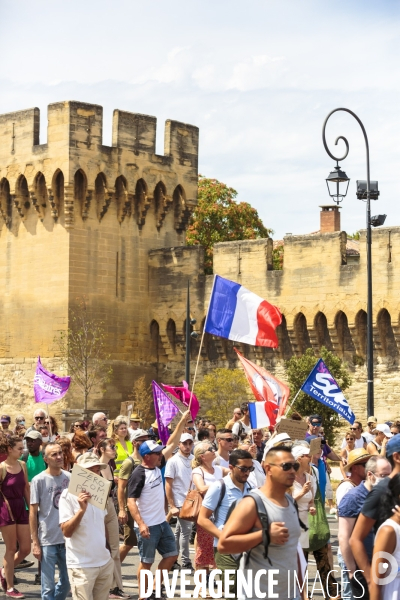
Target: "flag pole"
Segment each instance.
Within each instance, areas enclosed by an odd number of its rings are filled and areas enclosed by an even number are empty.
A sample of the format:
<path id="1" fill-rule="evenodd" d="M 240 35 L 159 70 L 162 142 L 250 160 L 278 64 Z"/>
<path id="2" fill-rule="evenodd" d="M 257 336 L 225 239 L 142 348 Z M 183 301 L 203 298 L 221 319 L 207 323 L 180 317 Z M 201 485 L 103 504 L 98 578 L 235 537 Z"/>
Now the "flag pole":
<path id="1" fill-rule="evenodd" d="M 286 417 L 290 409 L 293 409 L 293 405 L 295 402 L 298 396 L 302 390 L 301 391 L 301 387 L 296 394 L 291 404 L 288 400 L 287 403 L 289 406 L 289 407 L 286 412 L 284 416 Z"/>
<path id="2" fill-rule="evenodd" d="M 207 321 L 210 308 L 210 303 L 215 285 L 216 279 L 216 275 L 214 275 L 213 285 L 211 291 L 209 303 L 205 319 L 204 324 L 199 350 L 193 379 L 193 383 L 191 387 L 191 393 L 188 408 L 190 414 L 194 388 L 196 380 L 198 367 L 202 349 Z M 190 385 L 190 382 L 187 383 Z"/>

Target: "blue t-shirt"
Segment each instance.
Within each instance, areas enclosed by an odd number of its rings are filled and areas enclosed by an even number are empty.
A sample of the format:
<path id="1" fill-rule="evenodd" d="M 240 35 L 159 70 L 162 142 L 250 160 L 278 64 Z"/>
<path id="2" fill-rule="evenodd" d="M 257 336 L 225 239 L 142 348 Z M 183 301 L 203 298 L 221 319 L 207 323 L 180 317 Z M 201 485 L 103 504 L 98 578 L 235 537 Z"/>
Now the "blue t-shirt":
<path id="1" fill-rule="evenodd" d="M 217 528 L 222 530 L 230 507 L 234 501 L 241 499 L 253 488 L 247 483 L 244 484 L 243 491 L 235 485 L 229 473 L 228 475 L 223 478 L 226 488 L 224 496 L 220 505 L 214 517 L 214 523 Z M 220 498 L 221 490 L 221 481 L 216 481 L 211 485 L 207 491 L 203 501 L 202 506 L 214 512 L 216 509 Z M 218 538 L 214 538 L 214 546 L 216 547 L 218 542 Z"/>
<path id="2" fill-rule="evenodd" d="M 357 519 L 361 511 L 365 499 L 369 492 L 365 485 L 364 480 L 361 484 L 349 490 L 343 497 L 338 507 L 338 511 L 339 517 L 355 518 Z M 370 561 L 372 561 L 372 557 L 374 540 L 374 535 L 372 530 L 364 540 L 364 544 L 366 552 Z"/>

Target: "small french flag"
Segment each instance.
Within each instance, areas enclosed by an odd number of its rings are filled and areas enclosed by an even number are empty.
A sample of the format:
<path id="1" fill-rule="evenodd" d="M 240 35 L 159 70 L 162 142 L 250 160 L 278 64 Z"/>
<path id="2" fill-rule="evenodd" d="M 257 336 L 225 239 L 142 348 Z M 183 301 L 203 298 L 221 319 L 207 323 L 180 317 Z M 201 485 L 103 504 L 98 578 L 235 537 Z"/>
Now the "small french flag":
<path id="1" fill-rule="evenodd" d="M 214 281 L 205 328 L 207 333 L 239 342 L 257 346 L 278 347 L 278 340 L 275 330 L 282 320 L 282 315 L 278 308 L 272 305 L 262 298 L 239 284 L 216 275 Z"/>
<path id="2" fill-rule="evenodd" d="M 250 424 L 252 429 L 258 429 L 266 427 L 270 427 L 271 423 L 266 411 L 266 402 L 257 401 L 255 402 L 248 402 Z"/>

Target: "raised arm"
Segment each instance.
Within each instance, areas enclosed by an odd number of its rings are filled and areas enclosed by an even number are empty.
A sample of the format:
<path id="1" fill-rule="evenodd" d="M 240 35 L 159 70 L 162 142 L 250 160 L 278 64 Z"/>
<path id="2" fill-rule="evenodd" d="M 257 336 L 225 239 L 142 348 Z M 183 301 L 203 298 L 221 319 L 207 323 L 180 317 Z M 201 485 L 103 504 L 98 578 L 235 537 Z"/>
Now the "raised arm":
<path id="1" fill-rule="evenodd" d="M 168 460 L 172 455 L 174 449 L 178 446 L 180 437 L 182 433 L 185 428 L 187 421 L 191 416 L 188 410 L 183 413 L 181 418 L 177 426 L 169 438 L 166 446 L 162 452 L 164 456 L 165 460 Z"/>
<path id="2" fill-rule="evenodd" d="M 71 519 L 60 524 L 64 537 L 70 538 L 76 530 L 80 523 L 87 509 L 88 501 L 91 496 L 88 492 L 82 492 L 77 498 L 80 507 L 78 511 L 74 515 Z"/>

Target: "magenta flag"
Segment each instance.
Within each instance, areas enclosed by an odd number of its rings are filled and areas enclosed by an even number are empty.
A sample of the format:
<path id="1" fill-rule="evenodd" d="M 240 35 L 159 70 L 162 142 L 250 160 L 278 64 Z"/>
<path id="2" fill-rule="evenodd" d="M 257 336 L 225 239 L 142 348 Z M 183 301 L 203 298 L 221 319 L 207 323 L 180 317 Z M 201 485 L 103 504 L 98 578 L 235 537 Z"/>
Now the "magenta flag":
<path id="1" fill-rule="evenodd" d="M 158 385 L 155 381 L 152 381 L 153 394 L 156 418 L 158 429 L 159 438 L 163 444 L 166 444 L 169 438 L 169 433 L 168 426 L 179 411 L 179 410 L 173 402 Z"/>
<path id="2" fill-rule="evenodd" d="M 166 391 L 170 393 L 175 397 L 181 401 L 184 405 L 188 407 L 190 402 L 191 391 L 189 389 L 188 383 L 185 381 L 183 381 L 183 387 L 175 387 L 163 384 L 162 384 Z M 193 393 L 190 412 L 193 420 L 195 419 L 200 409 L 200 406 L 197 398 Z"/>
<path id="3" fill-rule="evenodd" d="M 71 379 L 70 377 L 59 377 L 56 375 L 45 370 L 40 360 L 40 356 L 39 355 L 34 380 L 34 389 L 35 401 L 50 404 L 57 400 L 61 399 L 67 392 L 69 388 Z"/>

